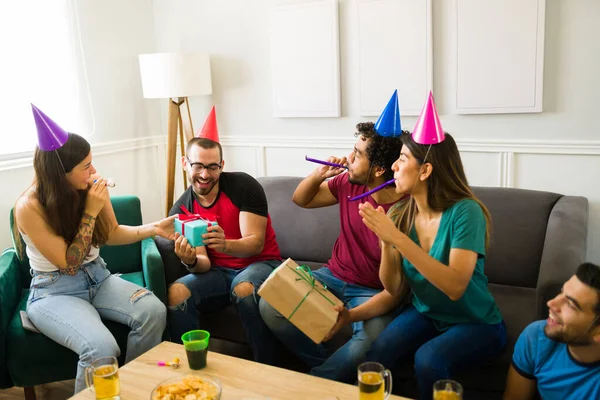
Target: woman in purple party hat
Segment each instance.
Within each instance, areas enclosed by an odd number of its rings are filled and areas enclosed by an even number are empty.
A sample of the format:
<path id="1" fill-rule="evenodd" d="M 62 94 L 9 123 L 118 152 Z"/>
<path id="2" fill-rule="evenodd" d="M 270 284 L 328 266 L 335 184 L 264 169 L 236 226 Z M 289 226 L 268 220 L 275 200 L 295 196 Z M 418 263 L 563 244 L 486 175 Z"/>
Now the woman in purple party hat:
<path id="1" fill-rule="evenodd" d="M 100 177 L 94 178 L 96 171 L 92 164 L 92 156 L 89 143 L 79 135 L 68 133 L 32 104 L 38 136 L 38 144 L 34 156 L 35 182 L 19 198 L 15 206 L 15 237 L 22 236 L 32 272 L 31 289 L 27 305 L 27 315 L 41 333 L 78 354 L 79 360 L 75 385 L 75 393 L 85 388 L 85 368 L 96 358 L 107 356 L 119 356 L 121 351 L 115 339 L 101 319 L 116 321 L 132 328 L 128 336 L 126 361 L 132 360 L 161 342 L 166 323 L 166 306 L 148 290 L 111 274 L 99 254 L 99 247 L 104 244 L 122 245 L 136 242 L 155 235 L 172 238 L 174 234 L 173 217 L 143 226 L 124 226 L 117 223 L 110 200 L 106 181 Z"/>
<path id="2" fill-rule="evenodd" d="M 378 337 L 367 355 L 367 360 L 380 362 L 387 368 L 394 368 L 402 363 L 413 359 L 419 388 L 419 399 L 432 399 L 434 381 L 450 378 L 460 371 L 478 366 L 497 356 L 506 345 L 506 327 L 495 301 L 487 286 L 484 264 L 490 241 L 490 216 L 488 210 L 475 196 L 469 186 L 454 138 L 443 132 L 431 92 L 412 135 L 403 135 L 400 158 L 392 165 L 397 192 L 411 194 L 410 200 L 391 208 L 386 216 L 383 210 L 374 208 L 368 203 L 361 204 L 360 213 L 366 226 L 378 236 L 382 244 L 381 281 L 388 292 L 395 293 L 408 283 L 413 295 L 412 301 Z"/>

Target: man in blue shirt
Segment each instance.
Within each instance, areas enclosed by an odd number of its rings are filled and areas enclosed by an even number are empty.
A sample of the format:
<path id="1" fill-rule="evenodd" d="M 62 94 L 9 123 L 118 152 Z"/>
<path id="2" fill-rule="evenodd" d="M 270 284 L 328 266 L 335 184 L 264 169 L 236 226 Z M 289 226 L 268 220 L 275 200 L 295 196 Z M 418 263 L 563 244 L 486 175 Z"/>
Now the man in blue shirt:
<path id="1" fill-rule="evenodd" d="M 544 321 L 537 321 L 529 325 L 521 334 L 516 344 L 504 395 L 504 400 L 523 399 L 532 399 L 537 390 L 543 399 L 600 399 L 600 267 L 590 263 L 583 263 L 577 270 L 576 274 L 564 284 L 560 294 L 548 302 L 549 318 Z"/>

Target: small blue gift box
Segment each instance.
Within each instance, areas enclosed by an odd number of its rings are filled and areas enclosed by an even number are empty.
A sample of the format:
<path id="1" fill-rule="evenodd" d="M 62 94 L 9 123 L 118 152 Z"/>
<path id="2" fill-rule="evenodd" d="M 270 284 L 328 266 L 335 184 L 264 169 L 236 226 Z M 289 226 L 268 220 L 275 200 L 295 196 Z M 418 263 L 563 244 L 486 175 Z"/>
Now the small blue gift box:
<path id="1" fill-rule="evenodd" d="M 199 216 L 192 214 L 179 214 L 174 221 L 176 232 L 187 238 L 191 246 L 195 247 L 200 246 L 204 246 L 202 235 L 207 234 L 209 226 L 218 225 L 216 221 L 212 221 L 200 218 Z"/>

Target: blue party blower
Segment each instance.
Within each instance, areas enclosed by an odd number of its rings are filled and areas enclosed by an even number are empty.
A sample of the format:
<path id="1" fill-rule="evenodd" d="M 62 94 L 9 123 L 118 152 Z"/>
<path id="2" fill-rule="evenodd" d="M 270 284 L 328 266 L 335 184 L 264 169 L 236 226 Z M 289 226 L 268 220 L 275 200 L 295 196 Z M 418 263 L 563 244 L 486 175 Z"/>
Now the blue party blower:
<path id="1" fill-rule="evenodd" d="M 178 214 L 174 221 L 176 232 L 186 237 L 191 246 L 195 247 L 200 246 L 204 246 L 202 235 L 206 234 L 208 231 L 208 227 L 219 224 L 216 221 L 216 217 L 212 217 L 208 219 L 202 217 L 198 214 L 194 214 L 190 213 L 185 206 L 180 206 L 184 214 Z"/>

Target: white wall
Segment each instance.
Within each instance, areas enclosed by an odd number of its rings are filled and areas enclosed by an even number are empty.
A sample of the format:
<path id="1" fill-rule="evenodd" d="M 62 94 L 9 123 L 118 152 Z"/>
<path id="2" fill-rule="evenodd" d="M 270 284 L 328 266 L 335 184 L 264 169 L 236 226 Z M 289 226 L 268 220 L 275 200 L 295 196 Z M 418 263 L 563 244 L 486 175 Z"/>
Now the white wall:
<path id="1" fill-rule="evenodd" d="M 343 118 L 274 119 L 272 115 L 269 39 L 269 9 L 273 5 L 291 2 L 280 0 L 174 0 L 170 1 L 154 0 L 154 12 L 158 51 L 207 51 L 211 53 L 213 73 L 213 101 L 217 106 L 220 128 L 227 135 L 265 135 L 290 138 L 300 136 L 335 136 L 346 137 L 353 132 L 354 124 L 362 119 L 359 114 L 356 40 L 356 0 L 340 0 L 340 27 Z M 544 113 L 538 114 L 461 116 L 449 114 L 452 91 L 451 65 L 447 65 L 452 53 L 451 32 L 452 0 L 433 0 L 434 62 L 434 92 L 444 128 L 460 139 L 493 140 L 599 140 L 599 133 L 593 117 L 600 100 L 600 50 L 596 40 L 600 34 L 600 2 L 593 0 L 547 0 L 546 17 L 546 37 L 544 87 Z M 194 98 L 191 103 L 201 103 L 200 107 L 193 107 L 194 119 L 198 125 L 204 118 L 203 99 Z M 406 118 L 402 121 L 405 128 L 412 129 L 416 118 Z"/>
<path id="2" fill-rule="evenodd" d="M 155 100 L 145 100 L 142 95 L 141 82 L 137 55 L 141 53 L 153 52 L 155 48 L 153 16 L 153 12 L 148 0 L 130 0 L 126 1 L 114 0 L 77 0 L 80 28 L 94 113 L 96 118 L 96 133 L 89 139 L 93 144 L 133 138 L 140 138 L 159 134 L 160 122 L 159 102 Z"/>
<path id="3" fill-rule="evenodd" d="M 92 104 L 96 122 L 95 132 L 90 138 L 95 165 L 104 176 L 113 177 L 118 185 L 111 190 L 111 194 L 137 194 L 141 199 L 144 219 L 149 222 L 163 215 L 164 155 L 164 139 L 160 137 L 161 121 L 158 100 L 143 100 L 137 55 L 144 52 L 153 52 L 155 47 L 152 5 L 146 0 L 102 0 L 77 0 L 82 41 L 89 80 Z M 12 160 L 4 158 L 0 163 L 0 181 L 3 187 L 0 199 L 0 248 L 11 246 L 11 241 L 7 222 L 10 209 L 18 197 L 30 184 L 33 178 L 31 158 Z"/>
<path id="4" fill-rule="evenodd" d="M 504 186 L 554 191 L 566 194 L 586 196 L 590 201 L 590 225 L 588 258 L 600 262 L 600 189 L 596 183 L 600 180 L 600 131 L 595 117 L 600 98 L 600 53 L 597 41 L 600 29 L 600 2 L 593 0 L 547 0 L 543 112 L 538 114 L 479 115 L 450 115 L 453 92 L 452 67 L 449 62 L 452 55 L 452 0 L 433 0 L 434 64 L 434 93 L 444 128 L 455 136 L 459 142 L 469 177 L 473 185 Z M 301 158 L 308 152 L 315 157 L 347 152 L 351 146 L 355 123 L 366 119 L 359 114 L 356 32 L 357 0 L 339 0 L 342 109 L 342 118 L 273 119 L 269 43 L 269 11 L 271 6 L 294 2 L 285 0 L 177 0 L 171 1 L 153 0 L 157 51 L 206 51 L 211 53 L 213 97 L 190 99 L 195 127 L 201 125 L 212 101 L 216 104 L 220 131 L 230 169 L 241 169 L 257 175 L 282 175 L 303 174 L 312 168 Z M 412 129 L 416 119 L 407 117 L 402 120 L 404 129 Z"/>

